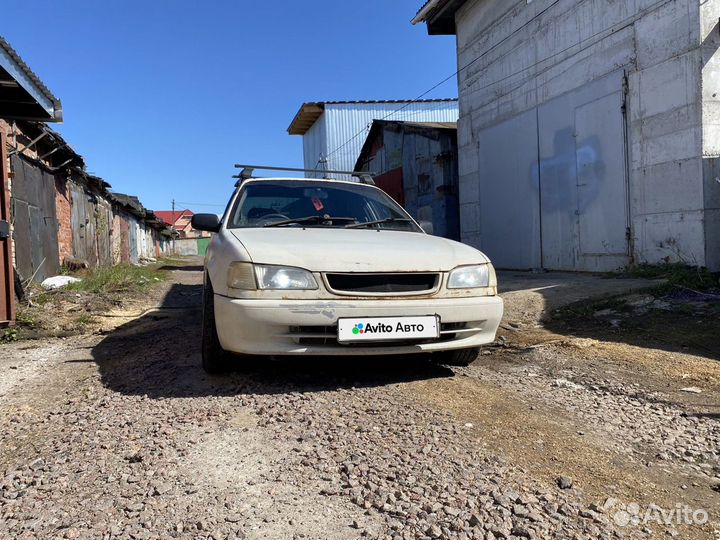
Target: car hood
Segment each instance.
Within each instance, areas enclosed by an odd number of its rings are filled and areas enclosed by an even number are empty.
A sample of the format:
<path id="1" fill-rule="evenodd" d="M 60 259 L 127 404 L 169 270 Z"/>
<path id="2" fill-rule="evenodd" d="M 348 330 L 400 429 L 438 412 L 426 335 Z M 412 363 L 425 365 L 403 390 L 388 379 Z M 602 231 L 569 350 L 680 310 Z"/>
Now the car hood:
<path id="1" fill-rule="evenodd" d="M 479 251 L 465 244 L 426 234 L 391 230 L 368 230 L 325 228 L 278 228 L 252 228 L 230 229 L 231 234 L 244 246 L 254 263 L 293 266 L 317 272 L 400 272 L 423 271 L 447 271 L 459 265 L 488 263 L 487 257 Z"/>

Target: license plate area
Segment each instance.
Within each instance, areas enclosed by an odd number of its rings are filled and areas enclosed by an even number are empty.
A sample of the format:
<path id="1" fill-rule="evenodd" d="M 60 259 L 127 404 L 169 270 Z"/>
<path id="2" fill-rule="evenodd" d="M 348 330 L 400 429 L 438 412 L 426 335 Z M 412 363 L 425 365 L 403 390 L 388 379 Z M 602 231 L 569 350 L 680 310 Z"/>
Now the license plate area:
<path id="1" fill-rule="evenodd" d="M 338 334 L 337 339 L 339 343 L 352 343 L 436 339 L 440 337 L 440 324 L 438 315 L 421 316 L 377 317 L 351 317 L 338 319 Z"/>

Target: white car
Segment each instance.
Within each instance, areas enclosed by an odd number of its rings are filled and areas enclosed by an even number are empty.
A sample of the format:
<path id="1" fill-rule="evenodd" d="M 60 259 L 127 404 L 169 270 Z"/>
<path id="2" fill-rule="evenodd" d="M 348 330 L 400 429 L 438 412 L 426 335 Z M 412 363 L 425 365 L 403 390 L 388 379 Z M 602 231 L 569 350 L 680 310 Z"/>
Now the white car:
<path id="1" fill-rule="evenodd" d="M 244 355 L 384 355 L 429 353 L 440 363 L 465 366 L 476 358 L 479 346 L 493 341 L 503 313 L 503 301 L 498 296 L 494 267 L 483 253 L 465 244 L 427 234 L 390 196 L 375 186 L 353 181 L 288 178 L 256 178 L 239 182 L 222 219 L 213 214 L 196 214 L 191 221 L 195 229 L 214 232 L 205 260 L 202 353 L 203 368 L 210 373 L 223 372 Z"/>

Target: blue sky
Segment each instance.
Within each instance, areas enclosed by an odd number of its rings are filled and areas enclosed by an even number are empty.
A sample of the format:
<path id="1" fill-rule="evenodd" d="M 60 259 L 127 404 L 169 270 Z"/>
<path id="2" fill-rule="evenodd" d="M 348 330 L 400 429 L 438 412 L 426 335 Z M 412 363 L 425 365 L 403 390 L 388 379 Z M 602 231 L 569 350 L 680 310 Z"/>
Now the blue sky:
<path id="1" fill-rule="evenodd" d="M 428 36 L 424 26 L 411 26 L 410 20 L 424 0 L 277 0 L 273 2 L 220 0 L 203 2 L 184 0 L 27 0 L 4 3 L 0 32 L 63 103 L 65 123 L 54 126 L 86 160 L 89 171 L 106 179 L 116 191 L 138 195 L 148 208 L 168 209 L 173 198 L 180 202 L 215 204 L 220 206 L 185 205 L 196 211 L 221 211 L 232 189 L 233 164 L 239 162 L 302 166 L 302 138 L 285 132 L 302 101 L 369 99 L 411 99 L 456 70 L 455 43 L 453 36 Z M 458 89 L 454 78 L 426 97 L 455 97 Z"/>

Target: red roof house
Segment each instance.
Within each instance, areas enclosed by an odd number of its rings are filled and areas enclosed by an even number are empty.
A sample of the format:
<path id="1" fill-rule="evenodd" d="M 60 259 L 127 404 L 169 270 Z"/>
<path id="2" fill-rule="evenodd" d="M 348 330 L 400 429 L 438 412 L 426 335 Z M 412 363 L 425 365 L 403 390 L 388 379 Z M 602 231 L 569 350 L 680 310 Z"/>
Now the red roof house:
<path id="1" fill-rule="evenodd" d="M 201 232 L 193 229 L 191 225 L 191 219 L 194 214 L 191 210 L 187 209 L 181 209 L 183 210 L 155 211 L 155 215 L 169 225 L 179 232 L 181 238 L 197 237 L 204 236 Z"/>

